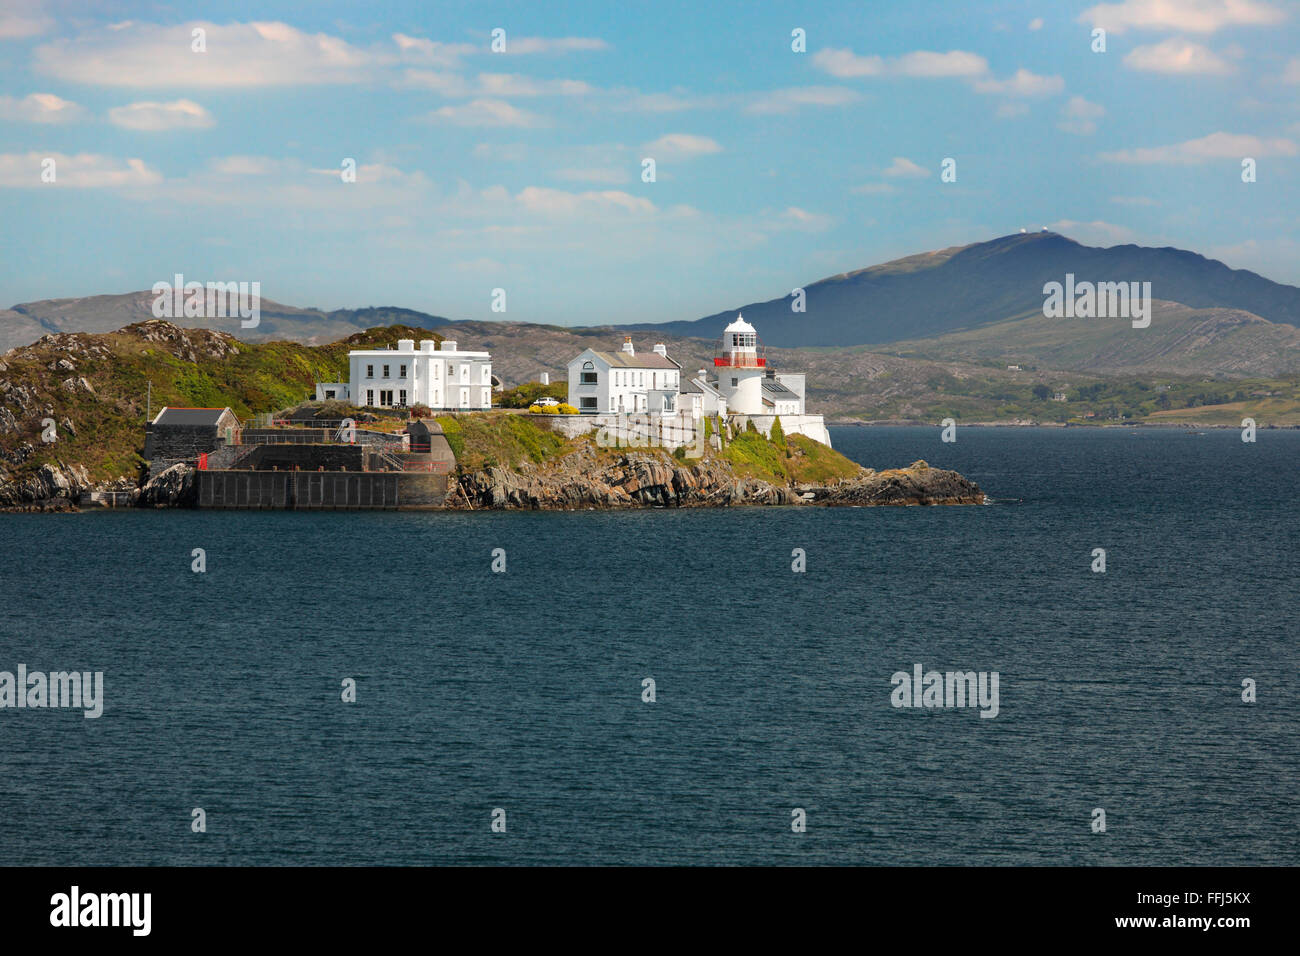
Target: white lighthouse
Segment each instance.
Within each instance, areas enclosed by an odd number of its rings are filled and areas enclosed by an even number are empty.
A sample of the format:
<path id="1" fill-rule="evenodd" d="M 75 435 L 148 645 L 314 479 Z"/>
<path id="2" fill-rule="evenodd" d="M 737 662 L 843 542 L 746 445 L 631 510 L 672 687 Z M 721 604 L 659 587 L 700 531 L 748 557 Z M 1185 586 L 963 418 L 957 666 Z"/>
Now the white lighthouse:
<path id="1" fill-rule="evenodd" d="M 725 398 L 728 411 L 735 414 L 759 415 L 764 413 L 762 385 L 765 375 L 766 359 L 758 355 L 756 330 L 738 314 L 737 319 L 725 328 L 719 352 L 714 361 L 718 377 L 718 390 Z"/>

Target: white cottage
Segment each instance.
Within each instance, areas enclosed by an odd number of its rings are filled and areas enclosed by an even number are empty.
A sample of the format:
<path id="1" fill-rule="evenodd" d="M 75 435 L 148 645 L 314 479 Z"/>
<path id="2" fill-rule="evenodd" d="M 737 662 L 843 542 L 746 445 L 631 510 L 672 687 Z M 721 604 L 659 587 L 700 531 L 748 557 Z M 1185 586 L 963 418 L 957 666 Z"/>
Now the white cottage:
<path id="1" fill-rule="evenodd" d="M 583 413 L 611 413 L 676 412 L 681 384 L 681 365 L 668 357 L 664 344 L 656 344 L 650 353 L 637 355 L 631 338 L 627 336 L 620 352 L 605 352 L 588 348 L 568 363 L 568 403 Z"/>
<path id="2" fill-rule="evenodd" d="M 417 350 L 415 340 L 398 340 L 396 349 L 353 350 L 349 352 L 349 383 L 317 383 L 316 391 L 317 400 L 342 399 L 363 407 L 404 407 L 421 403 L 433 410 L 490 410 L 493 384 L 490 353 L 483 351 L 458 351 L 456 341 L 444 340 L 439 348 L 434 340 L 421 341 Z"/>

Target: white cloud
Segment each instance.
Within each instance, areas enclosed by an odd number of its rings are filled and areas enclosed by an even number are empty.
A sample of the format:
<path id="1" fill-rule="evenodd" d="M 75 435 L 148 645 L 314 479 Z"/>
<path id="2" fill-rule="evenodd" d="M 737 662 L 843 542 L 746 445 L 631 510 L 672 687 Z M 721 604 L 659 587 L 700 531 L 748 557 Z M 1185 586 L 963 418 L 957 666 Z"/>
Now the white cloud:
<path id="1" fill-rule="evenodd" d="M 1172 37 L 1157 44 L 1136 47 L 1124 57 L 1124 63 L 1132 69 L 1169 74 L 1198 74 L 1225 75 L 1234 72 L 1233 66 L 1205 46 L 1180 38 Z"/>
<path id="2" fill-rule="evenodd" d="M 42 34 L 52 27 L 54 22 L 44 11 L 42 3 L 37 0 L 6 0 L 0 7 L 0 39 L 12 39 L 29 37 Z"/>
<path id="3" fill-rule="evenodd" d="M 1028 29 L 1031 31 L 1037 31 L 1042 29 L 1044 22 L 1042 18 L 1034 18 L 1028 25 Z"/>
<path id="4" fill-rule="evenodd" d="M 1257 158 L 1264 156 L 1296 156 L 1300 151 L 1294 142 L 1283 138 L 1266 139 L 1250 135 L 1217 132 L 1202 138 L 1164 146 L 1132 149 L 1100 154 L 1100 158 L 1107 161 L 1134 164 L 1168 163 L 1193 164 L 1219 159 L 1239 160 L 1246 157 Z"/>
<path id="5" fill-rule="evenodd" d="M 682 133 L 673 133 L 662 136 L 644 147 L 645 154 L 657 160 L 682 160 L 721 152 L 724 148 L 714 140 L 708 137 Z"/>
<path id="6" fill-rule="evenodd" d="M 542 187 L 530 186 L 520 191 L 514 198 L 519 207 L 526 212 L 561 218 L 584 214 L 616 214 L 648 215 L 657 212 L 654 204 L 645 198 L 634 196 L 624 191 L 612 190 L 575 193 Z"/>
<path id="7" fill-rule="evenodd" d="M 0 154 L 0 187 L 57 189 L 61 187 L 80 188 L 95 188 L 152 185 L 162 182 L 162 175 L 137 158 L 122 160 L 98 154 L 75 154 L 30 152 L 25 154 L 16 153 Z M 54 159 L 55 183 L 42 183 L 43 160 Z"/>
<path id="8" fill-rule="evenodd" d="M 109 118 L 112 123 L 123 128 L 141 131 L 161 131 L 179 129 L 196 129 L 209 128 L 215 125 L 215 121 L 209 112 L 202 106 L 189 100 L 183 99 L 170 102 L 138 102 L 109 110 Z"/>
<path id="9" fill-rule="evenodd" d="M 584 96 L 596 91 L 586 82 L 566 79 L 544 80 L 519 74 L 480 73 L 472 80 L 452 72 L 417 69 L 406 69 L 398 86 L 430 90 L 448 97 L 490 97 Z"/>
<path id="10" fill-rule="evenodd" d="M 560 38 L 526 37 L 518 38 L 512 37 L 507 33 L 504 54 L 509 55 L 542 54 L 565 54 L 573 52 L 603 51 L 610 47 L 603 39 L 588 37 L 564 37 Z"/>
<path id="11" fill-rule="evenodd" d="M 629 181 L 631 177 L 626 168 L 615 167 L 572 167 L 557 170 L 554 175 L 560 179 L 568 181 L 598 183 L 608 185 L 619 185 Z"/>
<path id="12" fill-rule="evenodd" d="M 1062 92 L 1064 88 L 1064 80 L 1059 76 L 1042 76 L 1020 67 L 1011 77 L 1001 80 L 990 77 L 976 81 L 974 85 L 975 90 L 980 93 L 1021 97 L 1032 97 L 1052 95 Z"/>
<path id="13" fill-rule="evenodd" d="M 817 68 L 840 78 L 853 78 L 867 76 L 897 75 L 919 77 L 973 77 L 982 75 L 988 71 L 987 61 L 977 54 L 956 50 L 940 53 L 928 51 L 916 51 L 888 60 L 876 55 L 860 56 L 847 49 L 827 48 L 814 53 L 812 61 Z"/>
<path id="14" fill-rule="evenodd" d="M 1296 84 L 1300 84 L 1300 57 L 1293 57 L 1287 64 L 1283 76 L 1283 81 L 1287 83 Z"/>
<path id="15" fill-rule="evenodd" d="M 882 171 L 884 176 L 899 178 L 924 178 L 931 175 L 931 171 L 917 164 L 905 157 L 894 157 L 891 165 Z"/>
<path id="16" fill-rule="evenodd" d="M 433 65 L 452 66 L 458 63 L 463 57 L 481 52 L 480 47 L 469 44 L 448 44 L 423 38 L 413 37 L 396 32 L 391 38 L 398 48 L 400 56 L 404 59 Z"/>
<path id="17" fill-rule="evenodd" d="M 794 112 L 801 106 L 818 106 L 827 107 L 840 106 L 854 102 L 860 98 L 859 94 L 852 90 L 842 87 L 826 86 L 806 86 L 774 90 L 756 95 L 745 108 L 746 112 L 756 114 L 786 114 Z"/>
<path id="18" fill-rule="evenodd" d="M 983 56 L 965 51 L 953 50 L 943 53 L 924 51 L 910 52 L 898 58 L 890 64 L 891 71 L 900 75 L 918 77 L 978 77 L 988 72 L 988 64 Z"/>
<path id="19" fill-rule="evenodd" d="M 403 87 L 430 90 L 449 97 L 459 97 L 472 95 L 473 85 L 462 76 L 456 73 L 419 69 L 406 69 L 398 85 Z"/>
<path id="20" fill-rule="evenodd" d="M 1024 102 L 1004 102 L 998 105 L 995 116 L 1000 119 L 1011 119 L 1029 114 L 1029 108 Z"/>
<path id="21" fill-rule="evenodd" d="M 1061 119 L 1057 127 L 1066 132 L 1077 135 L 1092 135 L 1097 127 L 1096 121 L 1105 115 L 1105 108 L 1099 104 L 1093 103 L 1078 95 L 1070 98 L 1061 110 Z"/>
<path id="22" fill-rule="evenodd" d="M 210 169 L 217 174 L 225 176 L 264 176 L 283 171 L 285 167 L 282 161 L 264 157 L 236 155 L 213 159 L 210 164 Z"/>
<path id="23" fill-rule="evenodd" d="M 854 194 L 869 195 L 876 195 L 891 194 L 898 191 L 897 187 L 888 183 L 870 183 L 855 187 L 851 190 Z"/>
<path id="24" fill-rule="evenodd" d="M 623 99 L 614 106 L 618 110 L 657 113 L 679 112 L 686 110 L 716 108 L 730 102 L 727 98 L 710 95 L 699 95 L 680 90 L 648 94 L 633 90 L 617 90 Z"/>
<path id="25" fill-rule="evenodd" d="M 566 79 L 540 80 L 517 74 L 498 74 L 480 73 L 477 78 L 480 91 L 487 96 L 579 96 L 593 93 L 593 88 L 585 82 Z"/>
<path id="26" fill-rule="evenodd" d="M 1074 239 L 1084 244 L 1098 245 L 1113 244 L 1123 244 L 1133 242 L 1137 234 L 1129 228 L 1099 220 L 1084 222 L 1066 219 L 1049 224 L 1048 229 Z"/>
<path id="27" fill-rule="evenodd" d="M 487 143 L 479 143 L 472 149 L 472 155 L 476 158 L 499 162 L 521 162 L 527 157 L 528 147 L 522 143 L 499 144 Z"/>
<path id="28" fill-rule="evenodd" d="M 546 125 L 545 119 L 534 113 L 520 109 L 502 100 L 479 98 L 459 106 L 446 106 L 426 114 L 426 118 L 435 122 L 445 122 L 454 125 L 472 127 L 503 127 L 532 128 Z"/>
<path id="29" fill-rule="evenodd" d="M 1286 13 L 1273 5 L 1255 0 L 1124 0 L 1118 3 L 1104 3 L 1089 8 L 1078 17 L 1078 21 L 1119 34 L 1129 29 L 1168 30 L 1209 34 L 1226 27 L 1275 25 L 1286 19 Z"/>
<path id="30" fill-rule="evenodd" d="M 74 121 L 85 117 L 85 110 L 77 104 L 48 93 L 33 93 L 21 99 L 0 95 L 0 120 L 49 124 L 55 124 Z"/>
<path id="31" fill-rule="evenodd" d="M 109 31 L 100 30 L 69 39 L 58 39 L 37 47 L 33 54 L 34 70 L 66 81 L 112 87 L 167 88 L 205 88 L 354 83 L 368 78 L 379 60 L 375 53 L 352 46 L 342 39 L 322 33 L 308 34 L 280 22 L 214 24 L 199 22 L 173 26 L 131 23 Z M 206 54 L 191 51 L 191 30 L 199 26 L 206 31 Z"/>
<path id="32" fill-rule="evenodd" d="M 800 231 L 813 232 L 822 231 L 832 225 L 834 220 L 828 216 L 811 212 L 795 206 L 790 206 L 771 218 L 772 224 L 778 228 L 786 228 Z"/>

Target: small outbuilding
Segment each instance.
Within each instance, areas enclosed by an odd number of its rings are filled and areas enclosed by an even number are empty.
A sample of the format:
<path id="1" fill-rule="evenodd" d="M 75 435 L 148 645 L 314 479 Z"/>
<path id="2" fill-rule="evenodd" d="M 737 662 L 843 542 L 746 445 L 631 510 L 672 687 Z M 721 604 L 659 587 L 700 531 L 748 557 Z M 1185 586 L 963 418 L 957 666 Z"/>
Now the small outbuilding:
<path id="1" fill-rule="evenodd" d="M 166 406 L 146 427 L 144 458 L 151 460 L 165 459 L 186 460 L 195 459 L 201 454 L 208 453 L 223 445 L 240 443 L 241 424 L 230 408 L 195 408 Z"/>

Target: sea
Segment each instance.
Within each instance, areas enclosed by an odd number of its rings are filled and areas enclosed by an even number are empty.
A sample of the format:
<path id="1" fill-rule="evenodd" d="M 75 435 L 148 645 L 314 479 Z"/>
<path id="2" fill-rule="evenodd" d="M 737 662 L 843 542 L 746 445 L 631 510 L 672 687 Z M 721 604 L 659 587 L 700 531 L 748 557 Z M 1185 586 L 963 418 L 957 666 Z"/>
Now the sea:
<path id="1" fill-rule="evenodd" d="M 102 715 L 88 719 L 81 708 L 0 708 L 0 863 L 10 865 L 1300 865 L 1300 644 L 1297 640 L 1300 430 L 1261 430 L 1252 444 L 1230 429 L 960 427 L 949 444 L 938 428 L 832 427 L 836 448 L 878 469 L 921 460 L 971 476 L 992 499 L 984 507 L 756 507 L 608 512 L 348 513 L 107 510 L 68 515 L 0 515 L 0 670 L 103 672 Z M 923 672 L 998 674 L 997 707 L 895 705 L 918 664 Z"/>

